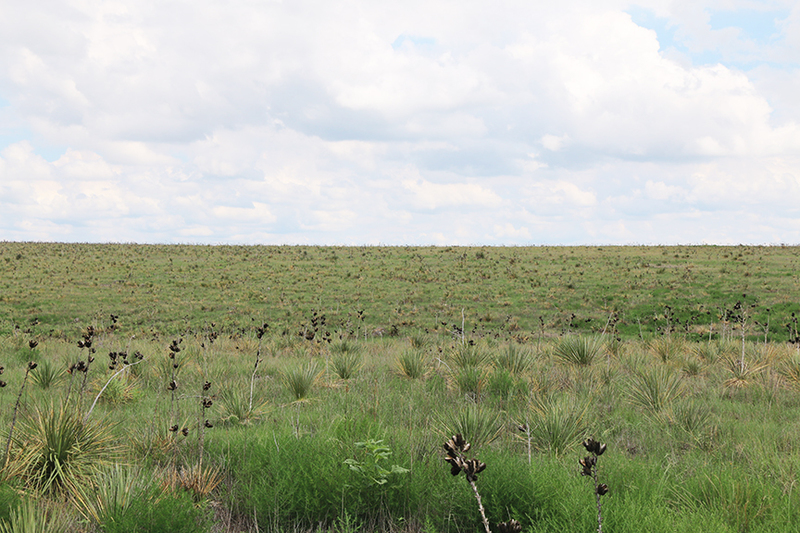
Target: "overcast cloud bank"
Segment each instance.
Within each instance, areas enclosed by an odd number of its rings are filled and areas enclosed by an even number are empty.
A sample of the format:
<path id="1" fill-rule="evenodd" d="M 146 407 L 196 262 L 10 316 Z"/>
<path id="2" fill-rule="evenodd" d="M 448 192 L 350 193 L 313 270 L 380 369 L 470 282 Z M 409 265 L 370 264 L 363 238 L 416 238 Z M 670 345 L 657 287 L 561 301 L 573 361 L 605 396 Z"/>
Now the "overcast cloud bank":
<path id="1" fill-rule="evenodd" d="M 2 0 L 0 4 L 0 240 L 228 243 L 389 244 L 509 244 L 800 243 L 800 5 L 790 1 L 569 1 L 556 6 L 543 2 L 327 2 L 93 1 L 29 2 Z"/>

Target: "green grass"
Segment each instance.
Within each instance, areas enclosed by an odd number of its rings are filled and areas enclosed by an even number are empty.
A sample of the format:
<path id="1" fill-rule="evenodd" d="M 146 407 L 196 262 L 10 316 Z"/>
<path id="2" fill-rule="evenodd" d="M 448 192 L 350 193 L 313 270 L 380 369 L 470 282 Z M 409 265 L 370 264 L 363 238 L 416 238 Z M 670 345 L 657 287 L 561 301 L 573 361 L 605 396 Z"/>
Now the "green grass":
<path id="1" fill-rule="evenodd" d="M 768 324 L 768 339 L 788 340 L 791 312 L 800 313 L 800 302 L 790 296 L 796 292 L 799 253 L 797 247 L 711 246 L 642 247 L 521 247 L 515 248 L 401 247 L 214 246 L 21 243 L 0 242 L 0 318 L 0 334 L 12 335 L 16 326 L 35 335 L 66 335 L 72 337 L 88 323 L 104 329 L 112 326 L 109 314 L 120 315 L 116 326 L 134 335 L 173 335 L 190 330 L 201 333 L 214 321 L 219 329 L 232 333 L 255 322 L 269 322 L 271 332 L 294 334 L 311 326 L 314 311 L 326 317 L 325 324 L 317 324 L 317 335 L 342 333 L 359 338 L 381 334 L 420 335 L 428 334 L 449 335 L 463 323 L 468 334 L 473 332 L 526 340 L 567 332 L 587 334 L 614 333 L 630 339 L 670 330 L 695 340 L 711 337 L 736 338 L 737 330 L 720 318 L 740 300 L 748 306 L 748 337 L 764 339 L 765 328 L 754 323 Z M 618 313 L 618 321 L 609 323 L 610 312 Z"/>
<path id="2" fill-rule="evenodd" d="M 744 247 L 560 248 L 358 248 L 75 245 L 0 243 L 0 362 L 7 387 L 0 390 L 0 429 L 7 431 L 29 359 L 53 377 L 91 354 L 95 358 L 87 377 L 76 371 L 39 387 L 31 379 L 22 396 L 10 465 L 0 486 L 0 518 L 7 520 L 28 498 L 55 509 L 75 531 L 326 531 L 341 530 L 456 533 L 483 529 L 470 486 L 443 462 L 442 444 L 447 433 L 464 432 L 487 467 L 477 481 L 491 524 L 516 518 L 525 532 L 596 531 L 597 511 L 589 480 L 579 475 L 580 442 L 590 435 L 607 444 L 598 475 L 611 489 L 603 504 L 603 530 L 622 532 L 791 532 L 800 519 L 797 465 L 800 458 L 800 406 L 797 346 L 788 343 L 791 312 L 798 312 L 797 249 Z M 380 441 L 393 452 L 387 464 L 410 470 L 374 487 L 346 465 L 366 458 L 356 442 Z M 142 353 L 143 361 L 112 381 L 88 419 L 97 436 L 87 435 L 84 417 L 96 394 L 113 374 L 108 352 Z M 718 317 L 742 298 L 749 305 L 743 364 L 740 326 Z M 562 340 L 602 339 L 605 351 L 562 356 Z M 82 328 L 95 326 L 94 354 L 77 346 Z M 120 452 L 114 458 L 97 453 L 97 442 Z M 182 337 L 181 351 L 171 359 L 169 345 Z M 271 325 L 261 341 L 255 334 L 264 321 Z M 57 415 L 69 390 L 68 416 Z M 63 481 L 53 465 L 68 465 Z M 769 318 L 768 345 L 760 326 Z M 175 374 L 176 391 L 167 389 Z M 131 499 L 123 487 L 136 488 Z"/>

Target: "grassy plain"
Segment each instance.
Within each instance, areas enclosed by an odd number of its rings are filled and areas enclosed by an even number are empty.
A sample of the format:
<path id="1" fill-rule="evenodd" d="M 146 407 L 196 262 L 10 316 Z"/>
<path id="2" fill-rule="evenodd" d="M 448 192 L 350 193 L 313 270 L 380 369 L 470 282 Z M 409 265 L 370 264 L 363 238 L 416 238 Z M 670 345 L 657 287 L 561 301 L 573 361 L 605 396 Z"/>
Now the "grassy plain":
<path id="1" fill-rule="evenodd" d="M 722 332 L 720 322 L 738 301 L 746 305 L 753 339 L 767 331 L 773 340 L 787 340 L 792 313 L 800 313 L 800 247 L 706 246 L 640 247 L 314 247 L 292 246 L 186 246 L 13 243 L 0 243 L 0 335 L 38 321 L 37 334 L 73 337 L 88 323 L 106 321 L 110 312 L 119 315 L 127 331 L 172 334 L 203 331 L 212 321 L 226 334 L 251 327 L 251 320 L 270 323 L 272 331 L 292 334 L 309 325 L 314 310 L 326 316 L 328 331 L 356 334 L 429 332 L 446 334 L 463 323 L 472 334 L 514 336 L 521 340 L 567 332 L 598 333 L 605 329 L 612 313 L 618 313 L 617 329 L 621 337 L 643 337 L 666 328 L 683 327 L 697 339 L 710 328 Z"/>
<path id="2" fill-rule="evenodd" d="M 22 524 L 24 511 L 57 531 L 382 531 L 444 533 L 480 530 L 482 525 L 473 494 L 463 475 L 452 477 L 441 446 L 452 433 L 463 433 L 486 468 L 477 481 L 491 525 L 514 518 L 529 532 L 597 531 L 597 509 L 590 479 L 580 476 L 581 440 L 592 435 L 609 446 L 599 462 L 599 477 L 611 489 L 603 499 L 603 530 L 619 532 L 790 532 L 800 523 L 800 358 L 792 312 L 798 313 L 797 247 L 451 248 L 219 247 L 0 243 L 0 363 L 7 386 L 0 390 L 0 443 L 16 423 L 0 490 L 0 518 Z M 95 358 L 84 373 L 78 364 Z"/>

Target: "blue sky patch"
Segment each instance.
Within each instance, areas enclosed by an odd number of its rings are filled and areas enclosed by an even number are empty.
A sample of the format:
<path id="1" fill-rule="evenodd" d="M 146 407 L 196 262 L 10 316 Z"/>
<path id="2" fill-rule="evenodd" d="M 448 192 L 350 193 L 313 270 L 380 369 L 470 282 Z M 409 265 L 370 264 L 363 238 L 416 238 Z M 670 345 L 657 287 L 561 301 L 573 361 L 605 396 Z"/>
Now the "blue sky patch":
<path id="1" fill-rule="evenodd" d="M 402 47 L 404 43 L 408 42 L 414 45 L 424 47 L 429 47 L 433 46 L 436 42 L 434 38 L 414 36 L 412 35 L 403 35 L 398 36 L 396 40 L 391 44 L 392 48 L 396 50 Z"/>
<path id="2" fill-rule="evenodd" d="M 731 27 L 741 29 L 742 37 L 762 42 L 768 42 L 781 34 L 776 22 L 788 18 L 789 11 L 760 11 L 749 9 L 750 10 L 722 11 L 710 13 L 710 27 L 714 30 L 718 30 Z"/>

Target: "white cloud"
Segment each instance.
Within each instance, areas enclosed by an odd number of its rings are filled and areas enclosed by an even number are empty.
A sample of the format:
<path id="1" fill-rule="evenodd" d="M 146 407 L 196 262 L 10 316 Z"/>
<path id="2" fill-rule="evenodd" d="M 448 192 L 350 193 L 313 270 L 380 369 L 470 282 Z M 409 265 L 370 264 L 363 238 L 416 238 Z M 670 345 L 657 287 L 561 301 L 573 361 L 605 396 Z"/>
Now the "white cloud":
<path id="1" fill-rule="evenodd" d="M 499 196 L 489 189 L 473 183 L 460 183 L 442 184 L 434 183 L 421 179 L 416 180 L 404 180 L 401 185 L 413 194 L 413 202 L 418 208 L 435 210 L 442 208 L 465 207 L 481 206 L 490 208 L 499 206 L 502 200 Z"/>
<path id="2" fill-rule="evenodd" d="M 758 242 L 792 241 L 797 234 L 795 198 L 800 194 L 800 109 L 797 98 L 800 7 L 786 0 L 769 3 L 780 18 L 770 39 L 751 38 L 744 28 L 711 26 L 717 12 L 762 8 L 750 2 L 640 0 L 634 4 L 660 18 L 673 35 L 634 24 L 630 2 L 610 0 L 551 3 L 509 0 L 496 4 L 442 0 L 385 5 L 356 0 L 342 5 L 312 0 L 223 4 L 200 0 L 187 9 L 183 3 L 85 0 L 47 5 L 11 0 L 0 6 L 0 102 L 7 102 L 0 117 L 0 239 L 181 241 L 403 243 L 648 242 L 728 240 L 741 235 Z M 725 230 L 723 213 L 736 213 L 735 230 Z M 738 222 L 759 216 L 764 221 L 741 229 Z"/>

